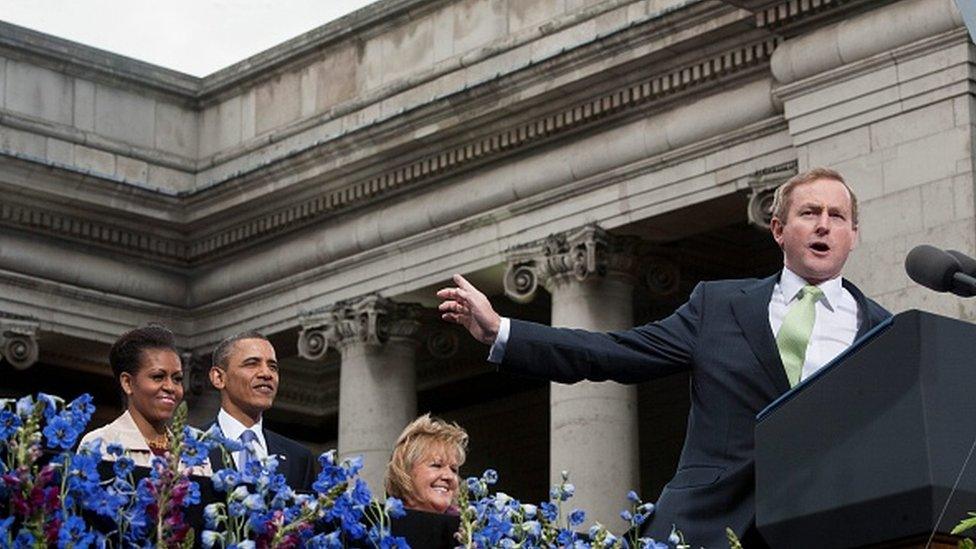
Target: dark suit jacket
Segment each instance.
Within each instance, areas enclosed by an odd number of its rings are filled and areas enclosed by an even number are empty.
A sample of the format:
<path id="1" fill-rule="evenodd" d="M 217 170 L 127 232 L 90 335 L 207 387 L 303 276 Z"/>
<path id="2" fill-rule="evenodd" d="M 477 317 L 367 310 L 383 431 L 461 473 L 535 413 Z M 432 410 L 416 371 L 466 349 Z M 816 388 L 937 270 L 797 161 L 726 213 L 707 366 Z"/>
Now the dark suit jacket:
<path id="1" fill-rule="evenodd" d="M 768 320 L 768 306 L 778 274 L 762 280 L 752 279 L 700 283 L 683 306 L 666 319 L 625 331 L 601 334 L 579 330 L 555 328 L 513 320 L 501 369 L 569 384 L 584 379 L 635 383 L 681 371 L 691 371 L 691 404 L 685 442 L 676 474 L 662 492 L 656 511 L 645 532 L 659 541 L 667 538 L 673 524 L 683 531 L 691 546 L 726 547 L 725 528 L 730 526 L 741 538 L 755 523 L 754 432 L 756 414 L 790 388 Z M 861 322 L 858 337 L 891 315 L 845 280 L 843 285 L 857 300 Z"/>
<path id="2" fill-rule="evenodd" d="M 262 429 L 268 449 L 268 454 L 280 456 L 277 471 L 285 475 L 286 482 L 292 489 L 300 491 L 310 491 L 315 478 L 315 460 L 310 450 L 299 443 L 267 429 Z M 209 458 L 214 471 L 225 468 L 236 468 L 232 457 L 228 456 L 228 460 L 224 462 L 222 449 L 218 448 L 210 451 Z"/>

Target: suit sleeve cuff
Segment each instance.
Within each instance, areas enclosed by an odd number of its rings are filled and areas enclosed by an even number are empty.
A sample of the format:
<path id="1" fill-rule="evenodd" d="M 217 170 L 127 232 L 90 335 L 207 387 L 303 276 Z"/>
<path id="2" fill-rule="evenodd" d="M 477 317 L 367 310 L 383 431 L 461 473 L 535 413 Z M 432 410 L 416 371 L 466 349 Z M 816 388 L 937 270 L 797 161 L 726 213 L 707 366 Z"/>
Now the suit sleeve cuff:
<path id="1" fill-rule="evenodd" d="M 487 361 L 494 364 L 501 364 L 504 359 L 505 352 L 510 330 L 510 320 L 506 317 L 501 317 L 499 330 L 495 340 L 490 349 Z"/>

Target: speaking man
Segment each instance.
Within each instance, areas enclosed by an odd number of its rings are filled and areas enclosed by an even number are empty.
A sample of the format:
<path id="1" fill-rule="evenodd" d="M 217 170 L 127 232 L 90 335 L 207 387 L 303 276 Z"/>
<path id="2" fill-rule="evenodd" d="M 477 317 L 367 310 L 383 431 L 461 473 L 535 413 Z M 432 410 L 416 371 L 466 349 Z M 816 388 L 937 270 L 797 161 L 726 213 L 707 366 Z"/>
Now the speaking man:
<path id="1" fill-rule="evenodd" d="M 272 455 L 278 458 L 278 472 L 284 474 L 287 485 L 296 490 L 309 490 L 314 480 L 314 460 L 310 451 L 299 443 L 264 428 L 262 414 L 272 407 L 279 380 L 279 369 L 274 348 L 264 335 L 253 331 L 234 335 L 222 341 L 214 350 L 213 363 L 209 375 L 212 385 L 221 392 L 221 407 L 215 421 L 225 437 L 243 443 L 245 448 L 232 455 L 233 463 L 225 462 L 219 448 L 210 453 L 210 460 L 215 470 L 221 468 L 219 464 L 243 470 L 248 462 Z"/>
<path id="2" fill-rule="evenodd" d="M 754 477 L 754 416 L 779 396 L 834 358 L 857 338 L 891 315 L 839 275 L 850 253 L 855 247 L 858 228 L 857 198 L 837 171 L 820 168 L 795 176 L 775 191 L 771 230 L 773 238 L 783 251 L 784 269 L 768 278 L 702 282 L 694 289 L 688 301 L 668 318 L 622 332 L 600 333 L 550 327 L 498 316 L 485 296 L 458 274 L 453 278 L 457 286 L 438 291 L 443 319 L 463 325 L 478 340 L 492 346 L 489 357 L 502 370 L 567 383 L 585 380 L 636 383 L 682 370 L 691 372 L 691 403 L 686 438 L 676 474 L 664 489 L 645 532 L 656 539 L 664 539 L 676 524 L 693 546 L 726 547 L 725 528 L 729 527 L 751 548 L 764 545 L 755 530 Z"/>

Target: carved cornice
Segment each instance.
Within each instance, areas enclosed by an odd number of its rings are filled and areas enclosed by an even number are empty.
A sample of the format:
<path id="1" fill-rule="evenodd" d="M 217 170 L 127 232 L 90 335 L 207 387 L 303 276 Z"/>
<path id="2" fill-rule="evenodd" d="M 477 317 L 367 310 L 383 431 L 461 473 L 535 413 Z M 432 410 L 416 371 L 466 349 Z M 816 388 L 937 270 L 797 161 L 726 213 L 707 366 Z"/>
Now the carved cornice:
<path id="1" fill-rule="evenodd" d="M 551 112 L 445 148 L 372 176 L 337 187 L 272 210 L 246 216 L 244 220 L 215 229 L 202 222 L 181 238 L 160 237 L 149 232 L 125 228 L 104 220 L 73 218 L 37 207 L 4 203 L 4 213 L 0 221 L 17 228 L 75 239 L 110 248 L 120 253 L 158 259 L 165 263 L 193 266 L 217 259 L 271 237 L 314 224 L 370 203 L 386 195 L 426 183 L 436 178 L 449 177 L 485 161 L 497 161 L 514 152 L 541 145 L 614 117 L 623 117 L 657 108 L 679 96 L 718 85 L 722 80 L 738 78 L 749 71 L 765 68 L 779 41 L 776 37 L 736 46 L 729 50 L 673 68 L 667 71 L 575 103 Z M 192 201 L 190 195 L 180 198 L 186 208 Z"/>
<path id="2" fill-rule="evenodd" d="M 3 198 L 0 202 L 0 225 L 79 242 L 175 265 L 185 265 L 187 256 L 187 245 L 181 238 L 161 236 L 158 227 L 149 226 L 144 230 L 140 230 L 97 218 L 79 215 L 73 215 L 49 208 L 16 203 Z"/>
<path id="3" fill-rule="evenodd" d="M 355 345 L 380 346 L 391 340 L 419 340 L 424 308 L 417 304 L 401 303 L 374 294 L 338 303 L 321 310 L 309 312 L 300 318 L 302 329 L 299 335 L 298 350 L 302 358 L 319 361 L 325 359 L 329 347 L 342 351 L 345 347 Z"/>
<path id="4" fill-rule="evenodd" d="M 30 367 L 37 361 L 39 354 L 39 347 L 37 341 L 38 322 L 27 317 L 0 312 L 0 357 L 17 369 L 22 370 Z"/>
<path id="5" fill-rule="evenodd" d="M 856 6 L 870 2 L 877 4 L 877 0 L 783 0 L 755 11 L 755 23 L 757 27 L 769 29 L 775 31 L 781 31 L 786 28 L 812 20 L 846 13 Z"/>
<path id="6" fill-rule="evenodd" d="M 674 291 L 679 284 L 677 266 L 665 258 L 652 256 L 643 249 L 642 241 L 635 237 L 617 237 L 596 226 L 591 225 L 578 230 L 549 236 L 541 241 L 518 247 L 510 251 L 503 285 L 506 295 L 514 301 L 524 303 L 532 300 L 539 286 L 543 286 L 551 291 L 554 286 L 573 281 L 582 282 L 595 277 L 621 276 L 635 280 L 642 279 L 653 293 L 665 295 Z"/>

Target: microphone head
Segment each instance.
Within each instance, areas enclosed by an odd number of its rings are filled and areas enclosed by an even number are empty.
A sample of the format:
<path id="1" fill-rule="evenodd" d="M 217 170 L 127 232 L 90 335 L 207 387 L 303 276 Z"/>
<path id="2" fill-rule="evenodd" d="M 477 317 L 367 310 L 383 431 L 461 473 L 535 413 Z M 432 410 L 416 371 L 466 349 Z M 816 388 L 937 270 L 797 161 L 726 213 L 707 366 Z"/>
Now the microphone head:
<path id="1" fill-rule="evenodd" d="M 946 252 L 957 260 L 963 273 L 972 276 L 976 276 L 976 259 L 961 252 L 956 250 L 946 250 Z"/>
<path id="2" fill-rule="evenodd" d="M 905 268 L 908 275 L 912 280 L 924 286 L 939 292 L 946 292 L 953 290 L 953 275 L 963 270 L 956 258 L 944 251 L 931 245 L 919 245 L 911 250 L 906 257 Z"/>

